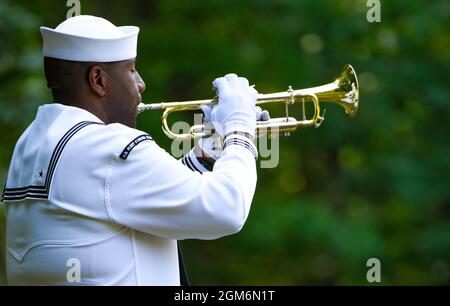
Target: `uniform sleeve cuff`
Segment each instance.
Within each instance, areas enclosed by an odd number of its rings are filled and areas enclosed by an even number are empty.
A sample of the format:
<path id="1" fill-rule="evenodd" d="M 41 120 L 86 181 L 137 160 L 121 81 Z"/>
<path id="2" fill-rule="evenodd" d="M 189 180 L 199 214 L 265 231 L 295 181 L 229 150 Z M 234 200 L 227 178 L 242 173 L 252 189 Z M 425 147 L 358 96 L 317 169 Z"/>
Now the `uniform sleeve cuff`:
<path id="1" fill-rule="evenodd" d="M 181 162 L 186 166 L 193 171 L 198 171 L 196 172 L 202 173 L 210 171 L 212 171 L 212 165 L 207 164 L 205 161 L 203 161 L 201 157 L 197 157 L 195 153 L 195 149 L 191 149 L 181 160 Z"/>
<path id="2" fill-rule="evenodd" d="M 225 138 L 224 143 L 223 150 L 225 151 L 227 147 L 232 146 L 241 146 L 247 149 L 251 152 L 255 159 L 259 158 L 258 157 L 258 152 L 256 147 L 252 140 L 249 138 L 240 134 L 230 134 Z"/>

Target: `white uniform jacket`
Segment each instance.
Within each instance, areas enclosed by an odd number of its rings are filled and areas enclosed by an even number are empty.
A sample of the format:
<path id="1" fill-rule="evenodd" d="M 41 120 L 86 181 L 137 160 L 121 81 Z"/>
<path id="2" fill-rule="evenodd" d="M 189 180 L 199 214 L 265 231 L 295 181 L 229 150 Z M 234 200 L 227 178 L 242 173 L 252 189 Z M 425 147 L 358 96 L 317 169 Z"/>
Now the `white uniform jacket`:
<path id="1" fill-rule="evenodd" d="M 201 173 L 206 170 L 191 152 L 180 161 L 175 159 L 157 145 L 147 133 L 118 124 L 106 124 L 89 112 L 79 108 L 54 103 L 40 107 L 34 120 L 17 142 L 12 159 L 3 196 L 6 206 L 7 228 L 7 280 L 12 285 L 180 285 L 177 249 L 177 240 L 190 239 L 213 239 L 239 232 L 247 218 L 256 185 L 255 145 L 237 135 L 227 139 L 223 157 L 215 163 L 213 171 Z"/>

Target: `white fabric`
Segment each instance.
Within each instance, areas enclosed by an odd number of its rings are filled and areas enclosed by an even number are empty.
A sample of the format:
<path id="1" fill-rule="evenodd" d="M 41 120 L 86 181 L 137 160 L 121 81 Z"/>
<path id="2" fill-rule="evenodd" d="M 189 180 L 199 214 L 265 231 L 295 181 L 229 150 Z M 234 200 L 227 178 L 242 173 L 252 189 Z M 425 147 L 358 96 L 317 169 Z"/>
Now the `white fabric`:
<path id="1" fill-rule="evenodd" d="M 256 122 L 254 109 L 257 96 L 257 92 L 249 86 L 248 80 L 245 78 L 239 77 L 235 74 L 228 74 L 224 77 L 218 78 L 214 80 L 213 85 L 216 89 L 219 97 L 219 103 L 215 106 L 211 112 L 211 120 L 215 127 L 218 134 L 219 134 L 223 137 L 228 134 L 236 131 L 250 134 L 253 138 L 255 136 Z"/>
<path id="2" fill-rule="evenodd" d="M 137 44 L 139 28 L 134 26 L 129 26 L 117 27 L 110 22 L 102 18 L 84 15 L 73 17 L 68 19 L 54 29 L 43 27 L 40 28 L 43 40 L 43 55 L 46 57 L 72 61 L 89 62 L 112 62 L 133 59 L 137 57 Z"/>
<path id="3" fill-rule="evenodd" d="M 223 142 L 222 138 L 216 134 L 209 137 L 201 138 L 198 141 L 198 145 L 205 154 L 215 160 L 217 160 L 222 156 Z M 263 110 L 258 106 L 254 108 L 256 121 L 266 121 L 270 120 L 270 115 L 267 110 Z M 203 125 L 207 126 L 211 124 L 211 112 L 214 106 L 202 105 L 201 108 L 203 112 L 204 116 Z M 251 90 L 257 91 L 252 87 Z"/>
<path id="4" fill-rule="evenodd" d="M 262 110 L 262 108 L 258 106 L 256 106 L 254 110 L 255 110 L 255 117 L 256 121 L 265 121 L 270 120 L 270 115 L 268 111 L 266 110 Z M 207 124 L 211 123 L 211 112 L 214 106 L 209 106 L 211 105 L 203 104 L 205 105 L 201 105 L 201 109 L 203 112 L 204 118 L 202 123 Z M 258 94 L 256 90 L 252 87 L 249 89 L 256 92 L 256 96 Z"/>
<path id="5" fill-rule="evenodd" d="M 247 148 L 253 155 L 256 160 L 258 157 L 258 152 L 256 147 L 254 143 L 247 138 L 249 137 L 237 134 L 233 134 L 229 136 L 228 136 L 224 139 L 223 150 L 225 150 L 228 146 L 233 145 L 239 145 Z"/>
<path id="6" fill-rule="evenodd" d="M 223 141 L 221 137 L 213 136 L 206 138 L 201 138 L 199 139 L 197 144 L 200 149 L 209 157 L 215 160 L 218 160 L 222 155 Z"/>
<path id="7" fill-rule="evenodd" d="M 148 137 L 138 144 L 130 145 L 144 133 L 120 124 L 91 124 L 78 131 L 67 143 L 62 151 L 51 180 L 48 199 L 33 199 L 32 193 L 27 199 L 6 201 L 7 233 L 7 278 L 10 285 L 70 285 L 66 276 L 70 272 L 69 259 L 79 260 L 81 271 L 81 283 L 72 284 L 99 285 L 180 285 L 176 239 L 213 239 L 239 232 L 248 216 L 256 184 L 256 168 L 254 156 L 244 146 L 231 145 L 226 148 L 221 159 L 216 162 L 213 172 L 198 173 L 190 170 L 167 153 Z M 81 121 L 101 122 L 98 118 L 83 109 L 55 104 L 39 107 L 36 118 L 20 138 L 15 148 L 8 175 L 6 190 L 32 185 L 37 186 L 44 184 L 46 177 L 51 171 L 47 170 L 55 148 L 68 130 Z M 126 159 L 121 158 L 125 148 L 133 148 L 126 155 Z"/>
<path id="8" fill-rule="evenodd" d="M 195 152 L 197 148 L 192 148 L 181 160 L 182 163 L 193 171 L 198 171 L 196 172 L 203 173 L 209 171 L 209 170 L 202 165 L 198 160 Z"/>
<path id="9" fill-rule="evenodd" d="M 268 111 L 266 110 L 262 110 L 261 107 L 257 106 L 256 108 L 255 106 L 255 116 L 257 121 L 266 121 L 270 120 L 270 115 Z"/>

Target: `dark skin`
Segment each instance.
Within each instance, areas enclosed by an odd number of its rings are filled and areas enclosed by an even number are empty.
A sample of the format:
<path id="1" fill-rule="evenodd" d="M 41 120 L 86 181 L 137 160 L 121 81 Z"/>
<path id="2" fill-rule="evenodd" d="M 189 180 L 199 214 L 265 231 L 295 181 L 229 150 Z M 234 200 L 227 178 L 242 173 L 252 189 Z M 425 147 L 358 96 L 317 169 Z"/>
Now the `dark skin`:
<path id="1" fill-rule="evenodd" d="M 95 115 L 106 124 L 113 123 L 120 123 L 133 128 L 136 128 L 137 106 L 141 101 L 141 95 L 145 90 L 145 84 L 137 71 L 135 67 L 136 63 L 134 59 L 124 61 L 109 63 L 88 63 L 74 62 L 45 58 L 44 62 L 45 72 L 49 88 L 51 88 L 55 102 L 84 109 Z"/>
<path id="2" fill-rule="evenodd" d="M 137 106 L 141 101 L 141 95 L 145 90 L 146 86 L 136 69 L 136 59 L 109 63 L 94 63 L 74 62 L 55 59 L 46 57 L 44 60 L 44 67 L 48 86 L 52 91 L 53 97 L 55 102 L 84 109 L 95 115 L 106 124 L 115 123 L 120 123 L 132 128 L 136 128 L 137 110 Z M 204 159 L 208 163 L 213 165 L 215 161 L 204 153 L 197 146 L 196 154 Z"/>

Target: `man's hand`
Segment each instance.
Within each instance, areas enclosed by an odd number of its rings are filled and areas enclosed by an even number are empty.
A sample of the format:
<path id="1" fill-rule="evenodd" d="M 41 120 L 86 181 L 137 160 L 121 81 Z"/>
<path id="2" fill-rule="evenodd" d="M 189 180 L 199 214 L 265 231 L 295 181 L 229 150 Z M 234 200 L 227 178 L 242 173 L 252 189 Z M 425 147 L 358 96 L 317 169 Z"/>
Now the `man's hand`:
<path id="1" fill-rule="evenodd" d="M 268 111 L 266 110 L 262 110 L 261 107 L 257 106 L 254 109 L 256 122 L 257 121 L 266 121 L 270 120 L 270 115 Z M 211 121 L 211 112 L 214 106 L 206 105 L 201 105 L 201 109 L 203 112 L 203 124 L 208 125 L 212 124 Z"/>
<path id="2" fill-rule="evenodd" d="M 246 133 L 252 137 L 255 137 L 256 121 L 254 110 L 257 96 L 257 92 L 250 87 L 247 78 L 238 77 L 236 74 L 228 74 L 224 77 L 218 78 L 214 80 L 213 85 L 216 89 L 219 99 L 219 103 L 211 110 L 211 120 L 218 134 L 222 137 L 235 132 Z"/>
<path id="3" fill-rule="evenodd" d="M 217 160 L 222 156 L 222 150 L 223 140 L 221 136 L 217 134 L 207 137 L 199 139 L 196 150 L 197 156 L 202 156 L 207 163 L 212 165 Z M 263 110 L 258 106 L 254 107 L 254 112 L 256 121 L 265 121 L 270 120 L 270 115 L 267 110 Z M 211 125 L 211 111 L 217 106 L 202 105 L 201 108 L 204 114 L 203 125 Z M 257 96 L 258 92 L 252 87 L 249 88 L 253 95 Z"/>

